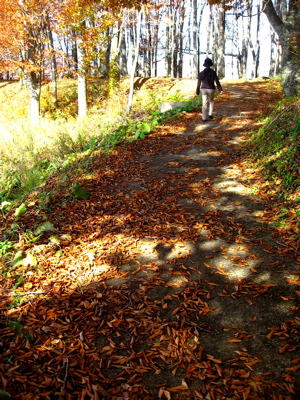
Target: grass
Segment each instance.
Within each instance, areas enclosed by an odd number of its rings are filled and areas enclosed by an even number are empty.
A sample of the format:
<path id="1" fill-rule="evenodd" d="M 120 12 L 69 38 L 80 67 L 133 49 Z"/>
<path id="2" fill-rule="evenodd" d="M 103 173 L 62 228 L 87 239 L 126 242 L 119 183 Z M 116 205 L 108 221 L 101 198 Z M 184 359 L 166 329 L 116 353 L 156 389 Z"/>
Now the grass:
<path id="1" fill-rule="evenodd" d="M 89 116 L 83 120 L 76 119 L 77 103 L 77 94 L 76 81 L 66 80 L 59 82 L 58 92 L 59 109 L 54 109 L 51 84 L 42 85 L 41 106 L 42 118 L 37 128 L 30 125 L 26 116 L 27 112 L 28 96 L 27 89 L 18 82 L 3 84 L 0 90 L 0 102 L 3 106 L 0 121 L 0 202 L 2 211 L 4 202 L 21 201 L 33 190 L 42 185 L 49 176 L 65 169 L 70 170 L 77 162 L 80 155 L 97 150 L 105 152 L 109 151 L 122 141 L 142 138 L 158 124 L 169 118 L 178 115 L 178 110 L 164 115 L 157 112 L 157 104 L 161 101 L 188 100 L 180 90 L 170 91 L 171 80 L 166 80 L 165 84 L 158 93 L 151 87 L 142 90 L 137 88 L 131 116 L 125 120 L 123 118 L 127 97 L 128 81 L 121 82 L 118 90 L 108 98 L 107 93 L 107 82 L 103 80 L 90 80 L 88 84 Z M 198 103 L 190 102 L 189 108 L 197 107 Z"/>
<path id="2" fill-rule="evenodd" d="M 300 189 L 300 167 L 299 163 L 300 159 L 300 100 L 294 99 L 286 99 L 279 103 L 271 115 L 267 117 L 259 131 L 253 134 L 250 142 L 251 150 L 251 154 L 257 165 L 261 169 L 266 180 L 272 183 L 272 189 L 276 194 L 279 199 L 294 200 L 300 196 L 299 187 Z"/>
<path id="3" fill-rule="evenodd" d="M 264 119 L 259 130 L 253 133 L 246 147 L 246 156 L 245 163 L 252 172 L 255 183 L 255 191 L 261 197 L 272 207 L 272 216 L 269 212 L 268 217 L 271 224 L 287 232 L 291 235 L 298 235 L 300 224 L 300 122 L 300 100 L 298 97 L 285 99 L 279 102 L 273 110 L 273 112 Z"/>
<path id="4" fill-rule="evenodd" d="M 0 255 L 5 256 L 6 256 L 10 255 L 10 251 L 14 249 L 14 242 L 11 241 L 7 239 L 6 239 L 1 242 L 0 243 Z"/>

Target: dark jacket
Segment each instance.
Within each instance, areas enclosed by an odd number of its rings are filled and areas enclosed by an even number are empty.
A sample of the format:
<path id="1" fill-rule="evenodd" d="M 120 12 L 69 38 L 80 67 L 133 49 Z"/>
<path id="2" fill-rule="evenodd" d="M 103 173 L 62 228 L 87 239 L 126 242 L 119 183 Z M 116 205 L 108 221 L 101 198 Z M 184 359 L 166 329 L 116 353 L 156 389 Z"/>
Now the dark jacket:
<path id="1" fill-rule="evenodd" d="M 216 89 L 215 82 L 217 86 L 219 91 L 219 92 L 223 91 L 222 87 L 217 76 L 216 72 L 209 67 L 207 67 L 202 71 L 200 72 L 197 85 L 196 94 L 199 95 L 200 91 L 200 86 L 202 90 L 203 89 Z"/>

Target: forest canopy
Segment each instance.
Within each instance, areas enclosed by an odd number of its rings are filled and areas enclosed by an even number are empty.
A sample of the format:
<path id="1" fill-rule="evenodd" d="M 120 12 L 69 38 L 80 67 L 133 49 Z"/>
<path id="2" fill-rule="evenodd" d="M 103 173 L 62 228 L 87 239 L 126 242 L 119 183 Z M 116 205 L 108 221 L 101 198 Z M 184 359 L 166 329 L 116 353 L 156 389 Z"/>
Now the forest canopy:
<path id="1" fill-rule="evenodd" d="M 296 0 L 268 1 L 254 0 L 239 2 L 192 0 L 188 1 L 178 0 L 165 1 L 159 0 L 144 1 L 80 0 L 48 0 L 3 0 L 0 15 L 0 69 L 3 78 L 26 78 L 31 100 L 31 120 L 38 120 L 39 110 L 40 88 L 42 80 L 55 80 L 64 77 L 78 78 L 79 115 L 86 116 L 86 85 L 85 80 L 87 76 L 109 77 L 115 81 L 121 76 L 133 75 L 147 77 L 159 76 L 196 78 L 202 66 L 202 59 L 208 56 L 213 59 L 215 68 L 220 78 L 254 78 L 262 75 L 270 77 L 281 74 L 285 94 L 289 96 L 297 93 L 299 86 L 299 30 L 300 1 Z"/>

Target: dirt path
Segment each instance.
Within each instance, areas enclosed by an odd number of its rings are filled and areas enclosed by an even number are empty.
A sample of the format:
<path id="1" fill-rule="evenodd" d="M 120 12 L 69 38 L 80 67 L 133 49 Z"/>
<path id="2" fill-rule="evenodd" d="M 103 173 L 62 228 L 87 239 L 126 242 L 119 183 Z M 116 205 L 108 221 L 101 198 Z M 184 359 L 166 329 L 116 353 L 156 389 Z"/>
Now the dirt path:
<path id="1" fill-rule="evenodd" d="M 280 243 L 280 239 L 259 218 L 263 206 L 241 182 L 239 165 L 240 147 L 246 132 L 255 128 L 254 121 L 265 101 L 263 86 L 225 86 L 225 96 L 216 103 L 216 118 L 211 122 L 203 124 L 200 115 L 192 113 L 139 141 L 115 151 L 114 157 L 98 165 L 95 157 L 93 173 L 81 182 L 92 195 L 88 200 L 74 201 L 61 194 L 51 205 L 50 220 L 61 234 L 71 234 L 72 240 L 61 245 L 62 254 L 59 259 L 55 250 L 46 243 L 35 245 L 35 254 L 40 254 L 40 268 L 47 272 L 46 278 L 37 271 L 32 279 L 41 280 L 41 289 L 50 291 L 52 298 L 35 300 L 6 313 L 7 318 L 16 318 L 30 336 L 30 340 L 19 334 L 11 346 L 3 339 L 3 346 L 10 349 L 6 357 L 0 356 L 0 372 L 5 378 L 4 388 L 16 399 L 128 399 L 133 400 L 160 399 L 271 399 L 290 400 L 299 398 L 300 343 L 299 284 L 299 258 Z"/>

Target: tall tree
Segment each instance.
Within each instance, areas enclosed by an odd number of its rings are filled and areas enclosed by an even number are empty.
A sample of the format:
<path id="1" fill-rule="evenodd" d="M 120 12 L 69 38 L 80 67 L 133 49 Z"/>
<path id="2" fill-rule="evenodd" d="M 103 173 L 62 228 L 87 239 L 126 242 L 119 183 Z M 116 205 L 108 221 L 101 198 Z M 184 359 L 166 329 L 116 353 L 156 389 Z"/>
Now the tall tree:
<path id="1" fill-rule="evenodd" d="M 299 0 L 283 0 L 280 5 L 276 10 L 272 0 L 262 0 L 263 6 L 263 11 L 277 34 L 281 43 L 282 53 L 282 59 L 281 61 L 284 93 L 288 96 L 294 96 L 300 89 L 300 17 L 300 4 Z"/>
<path id="2" fill-rule="evenodd" d="M 272 77 L 276 76 L 279 72 L 278 67 L 278 58 L 280 58 L 278 52 L 279 47 L 277 42 L 278 42 L 276 35 L 272 27 L 270 25 L 270 62 L 269 75 Z"/>
<path id="3" fill-rule="evenodd" d="M 198 38 L 199 34 L 198 29 L 198 23 L 197 19 L 198 15 L 198 1 L 196 0 L 191 0 L 192 12 L 192 50 L 193 54 L 192 61 L 192 68 L 193 68 L 192 72 L 192 76 L 195 78 L 197 77 L 199 72 L 198 55 L 199 50 L 198 47 Z"/>
<path id="4" fill-rule="evenodd" d="M 177 73 L 177 77 L 182 78 L 183 76 L 183 46 L 184 32 L 183 34 L 184 28 L 185 12 L 185 8 L 184 4 L 182 4 L 179 11 L 179 15 L 178 34 L 178 62 Z"/>
<path id="5" fill-rule="evenodd" d="M 48 44 L 50 60 L 51 73 L 52 77 L 53 89 L 54 107 L 57 108 L 58 106 L 58 100 L 57 79 L 57 66 L 55 50 L 53 36 L 52 28 L 51 27 L 51 23 L 49 15 L 46 16 L 47 27 L 48 39 L 49 43 Z"/>
<path id="6" fill-rule="evenodd" d="M 167 76 L 171 76 L 172 66 L 172 31 L 173 27 L 172 16 L 172 6 L 173 0 L 167 2 L 166 8 L 165 23 L 166 24 L 165 33 L 166 38 L 165 41 L 165 64 L 166 74 Z"/>
<path id="7" fill-rule="evenodd" d="M 86 76 L 86 62 L 85 57 L 86 53 L 85 52 L 84 43 L 81 35 L 78 35 L 76 45 L 77 43 L 77 55 L 78 65 L 77 69 L 78 77 L 78 118 L 82 118 L 86 117 L 87 113 L 87 99 Z M 81 24 L 83 31 L 85 26 L 85 20 Z"/>
<path id="8" fill-rule="evenodd" d="M 217 6 L 216 14 L 215 39 L 216 46 L 215 47 L 215 51 L 216 71 L 219 77 L 219 79 L 223 79 L 225 76 L 225 42 L 226 38 L 225 33 L 225 1 L 223 0 Z"/>
<path id="9" fill-rule="evenodd" d="M 261 11 L 260 4 L 257 4 L 257 13 L 256 32 L 256 43 L 254 48 L 253 44 L 251 40 L 251 46 L 253 61 L 254 66 L 253 71 L 254 69 L 253 75 L 256 79 L 258 77 L 258 73 L 260 62 L 260 49 L 261 51 L 260 44 L 260 31 L 261 23 L 260 25 L 261 17 Z"/>
<path id="10" fill-rule="evenodd" d="M 134 79 L 138 60 L 140 45 L 141 27 L 142 11 L 140 10 L 138 11 L 137 22 L 137 33 L 136 38 L 135 53 L 133 62 L 130 74 L 130 89 L 127 106 L 126 113 L 127 114 L 129 113 L 131 108 L 133 99 L 134 83 Z"/>
<path id="11" fill-rule="evenodd" d="M 20 0 L 16 1 L 8 0 L 3 0 L 1 5 L 0 22 L 1 37 L 0 44 L 0 53 L 2 56 L 2 69 L 5 64 L 10 68 L 20 69 L 23 75 L 26 79 L 30 97 L 30 118 L 33 123 L 37 123 L 39 119 L 40 96 L 41 86 L 41 77 L 44 66 L 45 48 L 45 44 L 47 40 L 47 25 L 46 16 L 48 15 L 51 1 L 41 0 Z"/>

